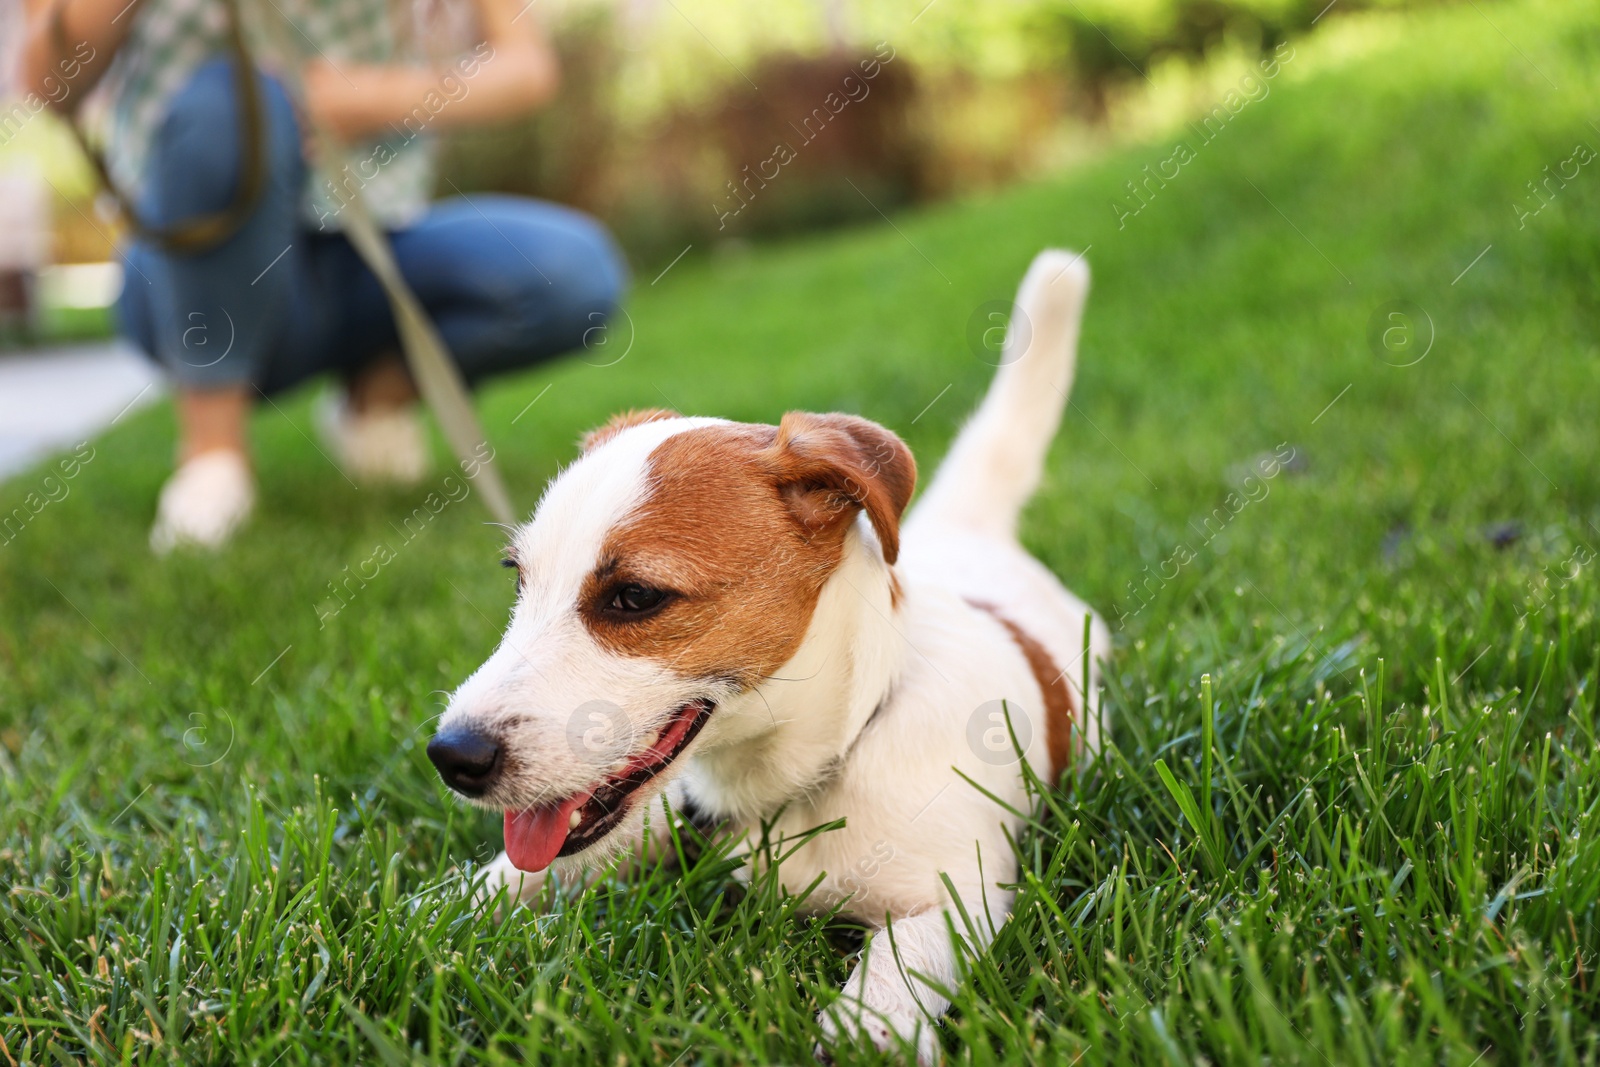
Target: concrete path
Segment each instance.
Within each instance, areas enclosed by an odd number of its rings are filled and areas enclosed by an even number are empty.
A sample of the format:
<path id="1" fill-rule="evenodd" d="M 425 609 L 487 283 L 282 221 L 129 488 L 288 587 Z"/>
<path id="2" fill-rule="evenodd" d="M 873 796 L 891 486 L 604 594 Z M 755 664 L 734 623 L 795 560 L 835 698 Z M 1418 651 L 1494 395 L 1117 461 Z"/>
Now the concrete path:
<path id="1" fill-rule="evenodd" d="M 69 450 L 83 440 L 93 437 L 129 413 L 156 401 L 165 391 L 160 375 L 150 362 L 126 342 L 118 341 L 36 350 L 16 355 L 0 354 L 0 481 L 14 476 L 55 453 Z"/>

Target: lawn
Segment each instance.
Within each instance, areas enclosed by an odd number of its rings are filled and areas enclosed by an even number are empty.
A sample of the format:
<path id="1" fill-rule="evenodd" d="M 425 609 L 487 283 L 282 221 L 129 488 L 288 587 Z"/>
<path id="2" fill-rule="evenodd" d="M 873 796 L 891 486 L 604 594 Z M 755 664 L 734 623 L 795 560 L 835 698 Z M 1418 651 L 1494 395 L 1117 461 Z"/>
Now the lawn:
<path id="1" fill-rule="evenodd" d="M 1600 15 L 1577 4 L 1476 2 L 1419 15 L 1334 18 L 1208 139 L 1184 124 L 1040 184 L 805 242 L 685 261 L 637 289 L 608 349 L 490 388 L 482 402 L 518 506 L 529 509 L 582 430 L 631 405 L 772 421 L 788 408 L 854 410 L 891 426 L 932 466 L 990 376 L 967 339 L 985 301 L 1006 298 L 1039 246 L 1087 247 L 1094 277 L 1076 391 L 1024 540 L 1113 623 L 1118 647 L 1103 696 L 1111 743 L 1070 794 L 1047 797 L 1023 841 L 1017 915 L 959 993 L 942 1035 L 952 1061 L 1129 1064 L 1595 1063 L 1600 1057 L 1600 753 L 1597 749 L 1600 352 L 1596 294 L 1600 271 Z M 545 916 L 477 917 L 452 885 L 452 870 L 499 849 L 499 822 L 452 803 L 422 753 L 443 698 L 493 647 L 514 592 L 476 500 L 450 501 L 444 474 L 412 493 L 357 491 L 319 454 L 304 393 L 258 414 L 262 514 L 225 556 L 153 561 L 144 540 L 172 442 L 170 409 L 132 416 L 83 452 L 71 479 L 44 467 L 0 486 L 0 511 L 51 498 L 0 553 L 0 1061 L 735 1063 L 810 1061 L 817 1012 L 845 977 L 859 938 L 763 883 L 740 889 L 715 847 L 679 874 L 605 885 Z M 1125 185 L 1171 159 L 1180 140 L 1193 157 L 1135 201 Z M 839 1049 L 839 1062 L 877 1062 L 870 1050 Z"/>

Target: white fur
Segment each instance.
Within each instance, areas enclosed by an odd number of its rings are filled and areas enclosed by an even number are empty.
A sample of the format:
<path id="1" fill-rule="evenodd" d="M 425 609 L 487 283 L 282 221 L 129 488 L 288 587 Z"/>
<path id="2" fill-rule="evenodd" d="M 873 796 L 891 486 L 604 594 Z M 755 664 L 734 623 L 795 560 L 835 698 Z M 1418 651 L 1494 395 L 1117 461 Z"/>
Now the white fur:
<path id="1" fill-rule="evenodd" d="M 500 737 L 517 764 L 480 804 L 497 809 L 520 809 L 565 797 L 593 784 L 605 771 L 589 750 L 571 740 L 590 727 L 587 710 L 598 705 L 616 709 L 615 719 L 643 746 L 680 706 L 695 698 L 725 696 L 654 661 L 617 655 L 601 647 L 584 627 L 576 606 L 583 579 L 595 568 L 606 532 L 643 499 L 647 489 L 646 460 L 655 447 L 674 434 L 725 420 L 684 418 L 648 423 L 616 438 L 602 452 L 580 458 L 550 483 L 531 522 L 518 529 L 511 546 L 522 563 L 525 585 L 500 646 L 456 691 L 439 725 L 443 731 L 465 720 Z M 639 837 L 647 804 L 639 803 L 601 844 L 615 852 Z M 556 869 L 577 870 L 609 855 L 558 859 Z M 657 780 L 663 786 L 685 766 L 681 760 Z"/>
<path id="2" fill-rule="evenodd" d="M 848 822 L 792 851 L 776 873 L 796 893 L 822 879 L 810 902 L 820 909 L 842 904 L 845 912 L 892 932 L 873 935 L 840 998 L 823 1015 L 824 1034 L 861 1031 L 883 1047 L 909 1041 L 924 1064 L 939 1058 L 934 1024 L 948 1001 L 917 973 L 948 989 L 961 981 L 951 930 L 969 940 L 940 876 L 945 874 L 977 926 L 974 948 L 983 948 L 1009 914 L 1016 871 L 1006 835 L 1018 833 L 1020 821 L 961 777 L 965 775 L 1015 809 L 1028 807 L 1021 768 L 1014 760 L 986 759 L 968 743 L 974 717 L 1004 699 L 1031 766 L 1048 775 L 1043 692 L 1019 647 L 995 616 L 968 601 L 988 603 L 1042 644 L 1068 677 L 1079 711 L 1094 708 L 1098 661 L 1110 653 L 1105 625 L 1093 622 L 1089 663 L 1082 662 L 1086 608 L 1015 541 L 1017 515 L 1037 485 L 1071 382 L 1088 269 L 1065 252 L 1044 252 L 1033 262 L 1018 295 L 1018 311 L 1033 327 L 1026 352 L 1013 343 L 991 391 L 903 528 L 897 605 L 880 545 L 863 517 L 851 528 L 840 565 L 827 581 L 799 650 L 774 676 L 748 692 L 707 692 L 707 682 L 676 676 L 667 665 L 613 655 L 587 635 L 576 613 L 576 593 L 607 530 L 639 501 L 647 486 L 646 457 L 667 436 L 717 420 L 673 419 L 629 428 L 561 474 L 514 543 L 528 580 L 501 648 L 456 692 L 442 726 L 466 719 L 503 731 L 524 769 L 484 800 L 495 807 L 522 806 L 569 794 L 595 780 L 595 768 L 572 756 L 563 731 L 574 708 L 595 698 L 613 701 L 647 732 L 689 699 L 711 696 L 719 705 L 690 749 L 649 789 L 691 799 L 746 835 L 778 813 L 776 832 L 793 838 L 836 818 Z M 645 802 L 591 854 L 556 862 L 564 870 L 605 859 L 641 840 Z M 489 890 L 506 886 L 526 900 L 543 880 L 516 872 L 502 857 L 490 872 Z M 1100 727 L 1090 711 L 1076 739 L 1093 749 Z"/>

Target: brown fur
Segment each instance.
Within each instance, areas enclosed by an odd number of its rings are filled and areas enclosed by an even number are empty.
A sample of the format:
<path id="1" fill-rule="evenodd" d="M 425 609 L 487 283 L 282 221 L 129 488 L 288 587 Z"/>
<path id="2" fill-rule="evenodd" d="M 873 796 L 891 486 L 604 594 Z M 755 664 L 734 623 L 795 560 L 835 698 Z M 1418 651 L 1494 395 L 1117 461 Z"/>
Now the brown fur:
<path id="1" fill-rule="evenodd" d="M 885 560 L 892 565 L 898 557 L 900 518 L 914 489 L 917 471 L 911 453 L 895 434 L 868 420 L 844 414 L 819 415 L 793 411 L 782 418 L 776 440 L 763 458 L 793 511 L 807 529 L 817 533 L 853 518 L 858 508 L 865 511 L 881 543 Z"/>
<path id="2" fill-rule="evenodd" d="M 991 615 L 1003 626 L 1022 652 L 1042 692 L 1045 703 L 1045 727 L 1051 779 L 1055 781 L 1071 766 L 1074 750 L 1072 736 L 1076 713 L 1072 694 L 1064 673 L 1057 666 L 1047 649 L 1033 637 L 1000 612 L 995 605 L 979 601 L 968 601 L 975 607 Z"/>
<path id="3" fill-rule="evenodd" d="M 696 428 L 669 437 L 650 456 L 651 491 L 640 507 L 607 535 L 597 568 L 580 593 L 581 616 L 601 645 L 618 654 L 654 658 L 673 671 L 693 677 L 727 677 L 747 688 L 772 675 L 797 651 L 810 623 L 821 589 L 840 561 L 849 520 L 865 509 L 891 562 L 898 545 L 898 521 L 915 479 L 909 453 L 894 435 L 866 421 L 843 415 L 788 415 L 781 426 L 737 424 Z M 674 597 L 646 618 L 620 619 L 605 612 L 613 591 L 628 581 L 673 591 Z"/>

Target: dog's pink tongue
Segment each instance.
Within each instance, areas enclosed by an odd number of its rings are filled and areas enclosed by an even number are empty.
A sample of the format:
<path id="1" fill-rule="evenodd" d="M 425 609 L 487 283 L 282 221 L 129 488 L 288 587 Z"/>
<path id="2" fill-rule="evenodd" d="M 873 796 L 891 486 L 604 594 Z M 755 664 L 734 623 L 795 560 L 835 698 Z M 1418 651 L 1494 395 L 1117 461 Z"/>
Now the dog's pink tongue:
<path id="1" fill-rule="evenodd" d="M 513 865 L 523 872 L 536 873 L 547 868 L 560 851 L 569 833 L 571 816 L 589 797 L 585 792 L 554 805 L 517 811 L 507 810 L 504 815 L 505 852 Z"/>

